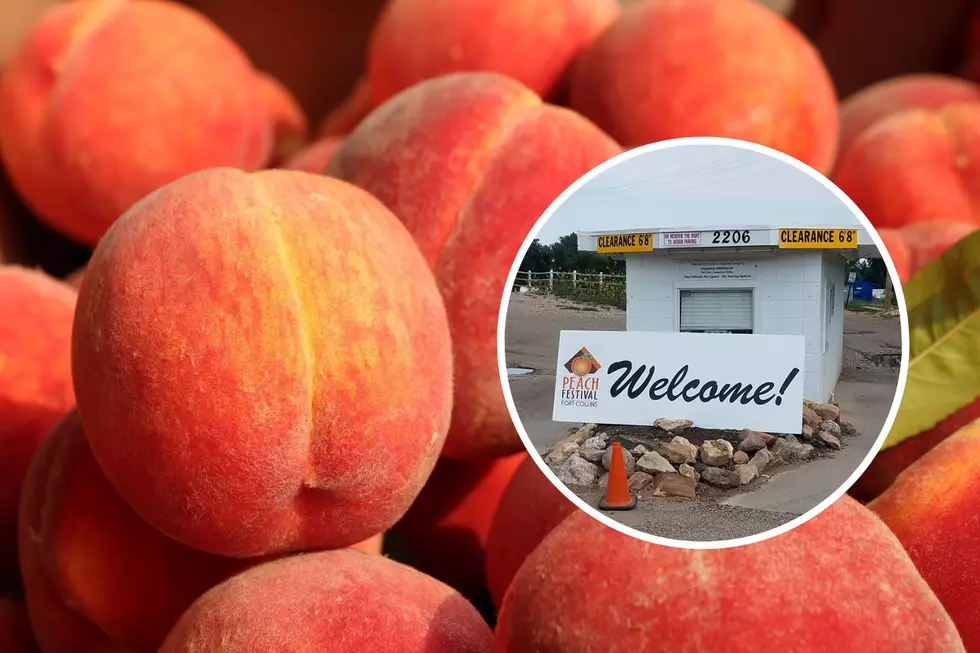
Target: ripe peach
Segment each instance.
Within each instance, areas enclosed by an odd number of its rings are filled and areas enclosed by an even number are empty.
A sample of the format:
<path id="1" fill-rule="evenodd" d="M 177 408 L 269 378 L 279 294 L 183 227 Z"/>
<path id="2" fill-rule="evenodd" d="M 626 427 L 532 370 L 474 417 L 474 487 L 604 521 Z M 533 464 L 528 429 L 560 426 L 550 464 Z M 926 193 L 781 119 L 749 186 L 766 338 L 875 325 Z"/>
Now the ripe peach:
<path id="1" fill-rule="evenodd" d="M 702 0 L 666 1 L 650 0 L 626 6 L 620 18 L 578 57 L 571 71 L 570 106 L 594 121 L 627 148 L 678 137 L 695 136 L 731 137 L 751 141 L 783 151 L 826 173 L 833 165 L 838 139 L 838 115 L 834 86 L 817 52 L 790 22 L 752 0 Z"/>
<path id="2" fill-rule="evenodd" d="M 291 157 L 282 167 L 286 169 L 300 170 L 321 175 L 326 168 L 330 160 L 343 143 L 343 139 L 336 137 L 323 137 L 302 149 Z"/>
<path id="3" fill-rule="evenodd" d="M 70 651 L 70 641 L 62 642 L 57 631 L 71 632 L 76 628 L 92 632 L 94 641 L 105 640 L 139 650 L 155 650 L 184 610 L 207 589 L 251 564 L 247 561 L 218 557 L 191 549 L 169 539 L 140 519 L 111 487 L 92 456 L 75 410 L 64 418 L 41 447 L 26 480 L 20 519 L 20 539 L 27 603 L 44 652 Z"/>
<path id="4" fill-rule="evenodd" d="M 379 556 L 369 556 L 353 551 L 332 551 L 299 555 L 259 565 L 222 583 L 199 598 L 180 619 L 161 648 L 160 653 L 202 653 L 219 650 L 223 653 L 309 651 L 328 653 L 356 650 L 375 651 L 424 651 L 428 653 L 483 653 L 492 650 L 493 634 L 475 609 L 461 596 L 447 586 L 408 567 Z"/>
<path id="5" fill-rule="evenodd" d="M 977 617 L 975 596 L 980 588 L 980 575 L 975 553 L 980 545 L 980 532 L 975 519 L 980 493 L 980 422 L 973 422 L 936 446 L 900 474 L 893 485 L 868 505 L 892 530 L 905 547 L 914 563 L 953 619 L 968 650 L 980 648 L 980 622 Z"/>
<path id="6" fill-rule="evenodd" d="M 403 515 L 431 472 L 443 444 L 451 413 L 452 367 L 449 331 L 435 280 L 407 231 L 379 201 L 347 183 L 298 171 L 271 170 L 250 174 L 230 169 L 211 169 L 182 178 L 147 197 L 119 220 L 100 243 L 87 267 L 74 322 L 72 364 L 79 413 L 96 459 L 118 492 L 145 520 L 186 545 L 220 555 L 247 557 L 291 550 L 345 547 L 384 530 Z"/>
<path id="7" fill-rule="evenodd" d="M 909 244 L 912 254 L 912 266 L 914 271 L 924 268 L 942 255 L 945 251 L 970 234 L 980 228 L 980 222 L 972 224 L 942 221 L 929 221 L 910 224 L 902 229 L 905 240 Z"/>
<path id="8" fill-rule="evenodd" d="M 496 629 L 495 651 L 509 653 L 565 651 L 607 651 L 611 653 L 645 650 L 655 641 L 657 650 L 697 650 L 737 653 L 760 650 L 760 632 L 764 632 L 765 648 L 801 652 L 841 650 L 856 651 L 961 652 L 965 650 L 952 622 L 895 537 L 872 512 L 845 496 L 812 520 L 791 531 L 758 543 L 733 548 L 709 550 L 682 549 L 651 544 L 613 530 L 581 511 L 571 514 L 543 540 L 521 567 L 506 594 Z"/>
<path id="9" fill-rule="evenodd" d="M 38 653 L 39 649 L 37 647 L 24 606 L 11 600 L 0 597 L 0 651 L 7 653 Z"/>
<path id="10" fill-rule="evenodd" d="M 367 59 L 367 82 L 374 107 L 419 82 L 448 74 L 462 72 L 496 72 L 519 81 L 536 94 L 551 98 L 561 90 L 567 68 L 580 51 L 600 35 L 620 14 L 619 3 L 613 0 L 390 0 L 383 10 L 372 32 Z"/>
<path id="11" fill-rule="evenodd" d="M 70 338 L 76 295 L 72 288 L 39 272 L 13 266 L 0 266 L 0 336 L 0 467 L 0 583 L 16 574 L 16 534 L 17 508 L 21 486 L 32 457 L 43 438 L 74 403 L 71 380 L 70 353 Z"/>
<path id="12" fill-rule="evenodd" d="M 485 564 L 487 583 L 495 606 L 499 609 L 505 593 L 513 578 L 526 558 L 548 534 L 568 515 L 576 510 L 575 505 L 559 492 L 530 457 L 524 456 L 521 464 L 513 476 L 498 504 L 486 542 Z"/>
<path id="13" fill-rule="evenodd" d="M 900 228 L 913 223 L 931 221 L 959 222 L 974 225 L 980 224 L 980 220 L 974 208 L 980 196 L 980 102 L 951 104 L 935 110 L 912 109 L 896 113 L 877 122 L 859 136 L 839 163 L 833 180 L 863 211 L 876 228 Z"/>
<path id="14" fill-rule="evenodd" d="M 322 137 L 334 136 L 341 137 L 348 135 L 373 109 L 372 101 L 369 87 L 366 79 L 361 78 L 341 104 L 334 108 L 322 121 L 317 133 Z"/>
<path id="15" fill-rule="evenodd" d="M 190 172 L 213 166 L 230 166 L 256 170 L 267 158 L 271 147 L 271 129 L 262 90 L 252 66 L 238 47 L 200 14 L 177 3 L 154 0 L 79 0 L 61 4 L 43 14 L 9 62 L 0 87 L 0 149 L 15 188 L 39 217 L 58 230 L 86 244 L 94 244 L 117 217 L 147 193 Z"/>
<path id="16" fill-rule="evenodd" d="M 877 230 L 878 235 L 882 240 L 888 253 L 889 254 L 896 269 L 900 282 L 905 282 L 910 278 L 914 270 L 913 265 L 913 258 L 910 245 L 905 239 L 903 230 L 882 228 Z"/>
<path id="17" fill-rule="evenodd" d="M 484 570 L 487 538 L 501 497 L 526 454 L 517 454 L 493 460 L 472 462 L 444 459 L 439 462 L 429 480 L 407 513 L 394 529 L 412 558 L 413 566 L 456 589 L 470 598 L 477 598 L 487 590 Z"/>
<path id="18" fill-rule="evenodd" d="M 438 278 L 453 333 L 455 380 L 453 422 L 443 455 L 458 459 L 488 459 L 523 449 L 506 408 L 497 368 L 496 334 L 500 300 L 511 265 L 531 227 L 560 193 L 579 177 L 622 150 L 606 134 L 574 112 L 549 105 L 518 82 L 492 72 L 449 75 L 417 84 L 379 107 L 350 134 L 330 162 L 326 172 L 364 188 L 384 202 L 407 226 Z"/>
<path id="19" fill-rule="evenodd" d="M 850 96 L 840 105 L 840 142 L 838 158 L 843 159 L 854 141 L 867 129 L 880 120 L 898 112 L 909 109 L 920 109 L 931 110 L 938 109 L 948 104 L 980 100 L 980 87 L 969 81 L 950 76 L 935 74 L 910 74 L 889 79 L 876 83 Z"/>
<path id="20" fill-rule="evenodd" d="M 51 7 L 57 4 L 59 0 L 5 0 L 3 7 L 3 19 L 0 23 L 0 70 L 4 67 L 9 58 L 37 18 Z"/>
<path id="21" fill-rule="evenodd" d="M 269 167 L 277 167 L 301 150 L 306 144 L 309 127 L 307 119 L 302 109 L 286 87 L 274 77 L 262 72 L 258 72 L 259 85 L 266 101 L 267 111 L 273 127 L 273 146 L 270 159 L 266 162 Z"/>

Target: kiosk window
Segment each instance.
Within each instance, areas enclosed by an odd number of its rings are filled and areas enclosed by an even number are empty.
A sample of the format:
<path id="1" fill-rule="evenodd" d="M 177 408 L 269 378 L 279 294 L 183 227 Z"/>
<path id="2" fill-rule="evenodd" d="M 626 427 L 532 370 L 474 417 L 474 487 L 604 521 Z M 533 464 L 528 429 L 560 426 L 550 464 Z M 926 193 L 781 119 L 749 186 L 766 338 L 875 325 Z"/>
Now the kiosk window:
<path id="1" fill-rule="evenodd" d="M 685 290 L 680 292 L 680 332 L 753 334 L 753 290 Z"/>

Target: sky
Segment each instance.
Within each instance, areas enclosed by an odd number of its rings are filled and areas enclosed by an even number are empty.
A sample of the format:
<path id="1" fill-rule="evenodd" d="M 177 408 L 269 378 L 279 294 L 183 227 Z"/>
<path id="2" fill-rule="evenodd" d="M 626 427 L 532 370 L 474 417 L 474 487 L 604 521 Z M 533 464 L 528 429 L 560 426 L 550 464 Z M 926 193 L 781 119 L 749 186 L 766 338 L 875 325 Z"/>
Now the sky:
<path id="1" fill-rule="evenodd" d="M 538 236 L 542 244 L 550 244 L 564 235 L 578 231 L 608 231 L 659 227 L 684 229 L 715 227 L 859 227 L 858 220 L 834 194 L 804 172 L 762 153 L 716 144 L 695 144 L 645 152 L 608 169 L 585 184 L 566 200 L 544 225 Z"/>

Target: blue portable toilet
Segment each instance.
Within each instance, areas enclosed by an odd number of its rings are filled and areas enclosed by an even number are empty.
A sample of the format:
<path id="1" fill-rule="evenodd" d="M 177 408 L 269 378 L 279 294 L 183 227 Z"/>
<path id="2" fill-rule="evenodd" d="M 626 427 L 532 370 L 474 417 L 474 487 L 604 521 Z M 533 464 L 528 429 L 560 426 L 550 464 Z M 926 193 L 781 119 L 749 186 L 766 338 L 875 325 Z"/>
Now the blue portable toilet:
<path id="1" fill-rule="evenodd" d="M 853 299 L 864 301 L 873 301 L 873 283 L 868 281 L 861 281 L 859 282 L 855 282 L 853 286 Z"/>

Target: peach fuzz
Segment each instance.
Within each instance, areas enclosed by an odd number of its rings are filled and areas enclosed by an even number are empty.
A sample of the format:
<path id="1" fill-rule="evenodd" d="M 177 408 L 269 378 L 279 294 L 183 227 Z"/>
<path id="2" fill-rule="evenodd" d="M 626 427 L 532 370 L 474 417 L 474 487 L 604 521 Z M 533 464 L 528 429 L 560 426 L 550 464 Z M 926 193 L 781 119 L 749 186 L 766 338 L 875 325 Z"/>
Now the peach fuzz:
<path id="1" fill-rule="evenodd" d="M 19 530 L 28 606 L 45 653 L 72 650 L 59 641 L 57 631 L 73 632 L 72 623 L 120 646 L 146 651 L 155 650 L 185 609 L 206 590 L 252 563 L 248 561 L 213 556 L 184 546 L 168 538 L 139 518 L 111 487 L 92 456 L 76 412 L 72 411 L 62 420 L 42 446 L 25 482 Z"/>
<path id="2" fill-rule="evenodd" d="M 0 491 L 0 584 L 16 575 L 16 529 L 18 500 L 22 483 L 33 455 L 47 433 L 74 403 L 70 364 L 71 332 L 76 295 L 72 288 L 40 272 L 14 266 L 0 266 L 0 348 Z"/>
<path id="3" fill-rule="evenodd" d="M 273 145 L 271 157 L 267 163 L 267 167 L 279 167 L 282 163 L 301 150 L 306 144 L 309 127 L 308 121 L 299 104 L 289 91 L 280 81 L 269 75 L 260 71 L 258 75 L 259 86 L 265 99 L 269 117 L 273 128 Z"/>
<path id="4" fill-rule="evenodd" d="M 544 538 L 547 534 L 576 509 L 575 505 L 556 488 L 531 458 L 525 456 L 499 501 L 486 542 L 485 567 L 488 587 L 495 606 L 499 609 L 506 591 L 511 581 L 526 558 Z"/>
<path id="5" fill-rule="evenodd" d="M 731 548 L 708 550 L 682 549 L 651 544 L 613 530 L 583 512 L 575 512 L 551 532 L 525 561 L 505 596 L 496 631 L 495 651 L 508 653 L 574 651 L 622 652 L 646 650 L 652 641 L 660 651 L 758 652 L 763 631 L 766 649 L 802 653 L 840 651 L 902 651 L 906 653 L 949 653 L 966 651 L 951 620 L 892 533 L 871 511 L 845 496 L 816 517 L 790 531 L 758 543 Z"/>
<path id="6" fill-rule="evenodd" d="M 951 76 L 935 74 L 910 74 L 881 81 L 851 95 L 840 104 L 840 141 L 838 157 L 843 158 L 859 135 L 879 120 L 898 112 L 909 109 L 935 110 L 952 103 L 980 101 L 980 87 L 969 81 Z"/>
<path id="7" fill-rule="evenodd" d="M 456 589 L 474 601 L 487 591 L 484 570 L 487 539 L 500 499 L 518 468 L 527 455 L 522 453 L 487 461 L 470 462 L 441 459 L 426 485 L 402 520 L 395 526 L 394 531 L 412 557 L 413 566 Z"/>
<path id="8" fill-rule="evenodd" d="M 324 137 L 308 145 L 292 156 L 282 167 L 286 169 L 299 170 L 319 174 L 323 173 L 333 156 L 343 143 L 343 139 L 338 137 Z"/>
<path id="9" fill-rule="evenodd" d="M 219 650 L 224 653 L 316 651 L 320 653 L 337 653 L 354 650 L 375 651 L 416 651 L 430 653 L 484 653 L 492 650 L 493 634 L 473 606 L 451 588 L 415 570 L 380 556 L 367 556 L 351 550 L 303 554 L 259 565 L 222 583 L 199 598 L 180 619 L 161 648 L 160 653 L 204 653 Z"/>
<path id="10" fill-rule="evenodd" d="M 418 84 L 377 108 L 347 137 L 325 171 L 372 192 L 403 221 L 436 274 L 449 316 L 454 348 L 455 398 L 452 424 L 443 455 L 457 459 L 490 459 L 524 449 L 506 408 L 497 367 L 497 321 L 506 278 L 524 240 L 538 218 L 567 187 L 591 169 L 621 152 L 620 147 L 597 127 L 574 112 L 541 102 L 541 98 L 514 80 L 493 73 L 471 73 L 444 76 Z"/>
<path id="11" fill-rule="evenodd" d="M 0 651 L 7 653 L 38 653 L 38 649 L 31 629 L 26 610 L 22 604 L 0 597 Z"/>
<path id="12" fill-rule="evenodd" d="M 81 420 L 95 457 L 117 491 L 146 521 L 188 546 L 230 557 L 248 557 L 292 550 L 345 547 L 385 530 L 404 514 L 430 474 L 444 442 L 452 410 L 451 346 L 444 308 L 433 277 L 407 231 L 381 203 L 363 191 L 337 180 L 297 171 L 272 170 L 249 174 L 230 169 L 214 169 L 192 174 L 153 193 L 121 218 L 98 245 L 87 267 L 74 322 L 72 368 Z"/>
<path id="13" fill-rule="evenodd" d="M 730 137 L 755 142 L 784 152 L 825 173 L 833 166 L 838 138 L 838 110 L 834 86 L 816 50 L 791 23 L 753 0 L 648 0 L 626 6 L 620 18 L 577 58 L 571 72 L 569 105 L 596 123 L 627 148 L 679 137 L 698 136 Z"/>
<path id="14" fill-rule="evenodd" d="M 980 498 L 980 422 L 973 422 L 939 444 L 902 472 L 891 487 L 868 505 L 892 530 L 905 547 L 914 563 L 955 622 L 968 650 L 976 650 L 980 645 L 980 623 L 977 619 L 976 595 L 980 587 L 980 565 L 975 554 L 980 546 L 980 534 L 975 517 Z"/>
<path id="15" fill-rule="evenodd" d="M 146 194 L 193 171 L 220 165 L 255 170 L 269 157 L 272 137 L 267 107 L 256 73 L 238 46 L 198 13 L 175 2 L 152 0 L 78 0 L 58 5 L 40 17 L 10 61 L 0 84 L 0 148 L 13 185 L 36 215 L 57 230 L 85 244 L 94 245 L 116 218 Z"/>
<path id="16" fill-rule="evenodd" d="M 980 198 L 980 102 L 951 104 L 935 110 L 912 109 L 896 113 L 877 122 L 860 135 L 839 163 L 833 180 L 861 209 L 876 228 L 900 228 L 917 222 L 942 221 L 980 225 L 980 219 L 976 207 Z"/>
<path id="17" fill-rule="evenodd" d="M 567 69 L 576 56 L 605 30 L 620 14 L 619 2 L 613 0 L 389 0 L 374 26 L 367 54 L 367 80 L 372 106 L 377 106 L 402 91 L 425 80 L 457 72 L 496 72 L 516 80 L 537 94 L 552 99 L 561 92 Z"/>

